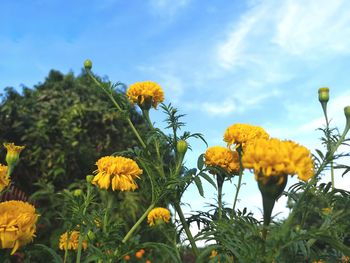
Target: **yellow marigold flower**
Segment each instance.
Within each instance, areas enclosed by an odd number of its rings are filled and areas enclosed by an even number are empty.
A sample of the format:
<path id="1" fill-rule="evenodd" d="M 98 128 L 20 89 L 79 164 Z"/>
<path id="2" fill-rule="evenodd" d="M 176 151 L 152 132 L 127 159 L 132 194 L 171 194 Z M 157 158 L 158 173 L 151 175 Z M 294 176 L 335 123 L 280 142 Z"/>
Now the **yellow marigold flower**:
<path id="1" fill-rule="evenodd" d="M 72 231 L 68 233 L 68 232 L 63 233 L 60 237 L 59 244 L 59 249 L 62 250 L 77 250 L 79 245 L 79 238 L 80 232 L 78 231 Z M 85 240 L 84 239 L 82 243 L 82 247 L 85 251 L 87 247 L 87 241 Z"/>
<path id="2" fill-rule="evenodd" d="M 156 108 L 158 104 L 164 101 L 164 93 L 161 87 L 157 83 L 150 81 L 146 81 L 142 82 L 137 82 L 131 85 L 130 86 L 126 94 L 131 102 L 133 103 L 137 103 L 142 109 L 149 109 L 152 105 L 155 109 Z"/>
<path id="3" fill-rule="evenodd" d="M 0 202 L 0 248 L 3 249 L 8 248 L 12 248 L 11 255 L 15 253 L 19 247 L 23 246 L 32 241 L 33 237 L 35 236 L 36 226 L 36 222 L 38 218 L 38 214 L 36 214 L 35 207 L 28 203 L 21 201 L 13 201 Z"/>
<path id="4" fill-rule="evenodd" d="M 248 144 L 242 157 L 243 167 L 250 169 L 254 169 L 255 179 L 266 181 L 271 176 L 278 176 L 293 175 L 297 174 L 299 179 L 305 181 L 309 180 L 314 174 L 314 166 L 310 151 L 306 148 L 292 141 L 283 141 L 276 139 L 271 139 L 267 140 L 263 139 L 257 139 L 253 144 Z"/>
<path id="5" fill-rule="evenodd" d="M 215 258 L 218 254 L 219 253 L 215 250 L 213 250 L 212 249 L 211 254 L 209 258 L 211 259 Z"/>
<path id="6" fill-rule="evenodd" d="M 112 190 L 129 191 L 139 188 L 134 180 L 139 177 L 142 171 L 138 166 L 136 162 L 131 159 L 119 156 L 107 156 L 99 159 L 96 164 L 98 169 L 94 172 L 98 174 L 92 179 L 92 184 L 98 185 L 102 189 L 108 189 L 112 184 Z"/>
<path id="7" fill-rule="evenodd" d="M 168 209 L 160 207 L 159 207 L 152 209 L 149 213 L 147 217 L 148 220 L 147 221 L 150 226 L 156 225 L 159 223 L 166 222 L 164 223 L 169 223 L 170 219 L 170 212 Z"/>
<path id="8" fill-rule="evenodd" d="M 241 146 L 243 147 L 248 143 L 260 138 L 263 139 L 268 139 L 269 137 L 268 133 L 262 128 L 258 126 L 255 126 L 247 124 L 234 124 L 232 125 L 226 129 L 224 136 L 224 140 L 230 148 L 233 144 L 236 147 Z"/>
<path id="9" fill-rule="evenodd" d="M 8 175 L 7 176 L 8 167 L 4 165 L 0 164 L 0 192 L 6 187 L 9 185 L 10 181 Z"/>
<path id="10" fill-rule="evenodd" d="M 13 143 L 4 143 L 4 145 L 7 150 L 6 161 L 9 167 L 10 166 L 14 166 L 18 162 L 19 156 L 21 152 L 25 147 L 23 146 L 17 146 Z"/>
<path id="11" fill-rule="evenodd" d="M 204 156 L 205 160 L 205 164 L 209 166 L 214 166 L 222 168 L 230 174 L 238 174 L 239 172 L 239 157 L 237 152 L 236 151 L 232 151 L 224 147 L 220 146 L 215 146 L 207 149 Z"/>

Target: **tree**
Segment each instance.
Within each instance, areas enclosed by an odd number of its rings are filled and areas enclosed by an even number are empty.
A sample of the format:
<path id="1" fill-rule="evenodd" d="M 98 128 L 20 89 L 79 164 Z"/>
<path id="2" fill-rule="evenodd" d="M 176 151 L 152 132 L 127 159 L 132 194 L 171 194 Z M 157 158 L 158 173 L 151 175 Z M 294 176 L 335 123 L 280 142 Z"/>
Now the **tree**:
<path id="1" fill-rule="evenodd" d="M 36 191 L 33 182 L 52 182 L 56 190 L 62 189 L 77 179 L 81 179 L 90 174 L 96 169 L 94 165 L 97 159 L 105 155 L 109 155 L 114 152 L 124 150 L 137 144 L 135 136 L 130 130 L 122 115 L 116 112 L 103 92 L 97 88 L 84 72 L 76 77 L 71 73 L 65 75 L 55 70 L 51 70 L 45 81 L 31 88 L 24 87 L 21 93 L 12 88 L 6 88 L 5 93 L 0 98 L 0 142 L 14 142 L 19 145 L 25 145 L 26 148 L 21 155 L 21 160 L 12 178 L 17 187 L 21 189 L 29 195 Z M 146 126 L 142 118 L 133 108 L 130 119 L 140 131 L 145 130 Z M 125 85 L 119 84 L 115 92 L 125 92 Z"/>

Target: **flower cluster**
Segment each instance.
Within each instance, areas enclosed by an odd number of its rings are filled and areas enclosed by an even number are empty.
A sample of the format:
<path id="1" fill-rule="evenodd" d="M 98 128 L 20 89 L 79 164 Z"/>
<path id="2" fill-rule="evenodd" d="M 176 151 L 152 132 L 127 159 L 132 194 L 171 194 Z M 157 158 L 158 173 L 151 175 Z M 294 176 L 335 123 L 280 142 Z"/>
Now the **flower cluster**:
<path id="1" fill-rule="evenodd" d="M 59 249 L 62 250 L 77 250 L 79 246 L 79 240 L 80 232 L 78 231 L 72 231 L 68 233 L 68 232 L 63 233 L 60 237 L 59 244 Z M 85 251 L 87 247 L 87 242 L 88 241 L 84 240 L 82 242 L 82 247 Z"/>
<path id="2" fill-rule="evenodd" d="M 150 81 L 146 81 L 142 82 L 137 82 L 131 85 L 130 86 L 126 94 L 131 102 L 136 103 L 143 109 L 144 108 L 149 109 L 151 105 L 155 108 L 156 108 L 158 104 L 164 101 L 164 93 L 161 87 L 157 83 Z"/>
<path id="3" fill-rule="evenodd" d="M 159 207 L 152 209 L 149 213 L 147 217 L 147 221 L 150 226 L 153 226 L 159 223 L 161 223 L 166 222 L 164 223 L 169 223 L 170 219 L 170 212 L 168 209 L 160 207 Z"/>
<path id="4" fill-rule="evenodd" d="M 38 216 L 34 207 L 30 204 L 25 202 L 19 201 L 9 201 L 0 203 L 0 248 L 12 248 L 11 254 L 14 254 L 18 248 L 32 241 L 32 240 L 35 235 L 36 227 L 36 223 Z"/>
<path id="5" fill-rule="evenodd" d="M 134 180 L 139 177 L 140 174 L 142 174 L 142 170 L 138 166 L 136 162 L 131 159 L 119 156 L 107 156 L 99 159 L 96 164 L 98 168 L 96 172 L 95 170 L 96 176 L 92 180 L 92 184 L 98 185 L 102 189 L 107 189 L 111 186 L 112 190 L 129 191 L 139 188 Z"/>
<path id="6" fill-rule="evenodd" d="M 204 156 L 205 160 L 205 164 L 208 166 L 212 166 L 219 167 L 225 170 L 227 173 L 232 174 L 238 174 L 239 170 L 239 163 L 238 154 L 236 151 L 232 151 L 227 148 L 219 146 L 215 146 L 207 149 Z"/>
<path id="7" fill-rule="evenodd" d="M 236 148 L 240 146 L 243 147 L 247 144 L 254 141 L 255 140 L 260 138 L 264 139 L 268 139 L 269 138 L 269 134 L 262 128 L 258 126 L 255 126 L 247 124 L 234 124 L 227 128 L 224 134 L 224 140 L 230 148 L 233 144 Z"/>
<path id="8" fill-rule="evenodd" d="M 276 139 L 258 139 L 246 147 L 242 160 L 244 168 L 253 169 L 257 180 L 267 180 L 267 178 L 272 176 L 293 175 L 297 174 L 299 179 L 306 181 L 312 177 L 314 173 L 314 166 L 310 151 L 306 148 L 292 141 L 283 141 Z"/>

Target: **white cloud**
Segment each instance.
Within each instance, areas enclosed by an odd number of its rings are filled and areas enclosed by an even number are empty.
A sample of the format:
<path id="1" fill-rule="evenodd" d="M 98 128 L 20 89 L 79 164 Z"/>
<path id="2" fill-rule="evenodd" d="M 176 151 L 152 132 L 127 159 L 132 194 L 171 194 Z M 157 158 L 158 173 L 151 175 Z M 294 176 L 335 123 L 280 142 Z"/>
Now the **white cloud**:
<path id="1" fill-rule="evenodd" d="M 216 52 L 219 66 L 225 69 L 232 69 L 236 67 L 249 66 L 265 61 L 269 63 L 279 61 L 288 63 L 292 56 L 297 55 L 304 59 L 320 59 L 325 56 L 335 54 L 350 54 L 350 37 L 350 16 L 348 15 L 350 8 L 350 2 L 345 0 L 337 0 L 333 1 L 325 0 L 311 0 L 307 1 L 297 0 L 288 0 L 284 1 L 272 0 L 256 1 L 250 4 L 253 6 L 241 16 L 238 24 L 230 27 L 226 33 L 226 39 L 218 43 Z"/>
<path id="2" fill-rule="evenodd" d="M 277 31 L 273 39 L 279 46 L 292 54 L 299 55 L 308 55 L 317 54 L 321 52 L 326 53 L 349 53 L 350 36 L 350 18 L 348 14 L 349 10 L 349 1 L 340 0 L 328 1 L 327 0 L 295 1 L 284 1 L 277 13 L 276 19 Z"/>

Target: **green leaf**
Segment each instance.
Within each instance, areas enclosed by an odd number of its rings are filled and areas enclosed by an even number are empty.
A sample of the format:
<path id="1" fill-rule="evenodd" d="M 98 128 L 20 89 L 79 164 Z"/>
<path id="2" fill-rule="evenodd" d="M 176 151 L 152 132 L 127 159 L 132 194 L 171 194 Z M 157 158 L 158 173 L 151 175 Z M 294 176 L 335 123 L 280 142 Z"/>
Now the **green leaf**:
<path id="1" fill-rule="evenodd" d="M 198 190 L 200 195 L 203 197 L 204 197 L 204 193 L 202 183 L 199 177 L 197 176 L 193 178 Z"/>
<path id="2" fill-rule="evenodd" d="M 200 170 L 202 170 L 204 165 L 204 154 L 202 154 L 198 157 L 197 164 L 197 168 Z"/>
<path id="3" fill-rule="evenodd" d="M 207 174 L 203 172 L 202 172 L 198 174 L 200 175 L 199 176 L 203 177 L 206 181 L 210 183 L 216 190 L 217 188 L 215 181 Z"/>

